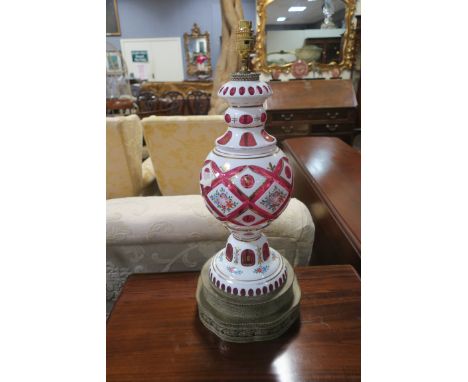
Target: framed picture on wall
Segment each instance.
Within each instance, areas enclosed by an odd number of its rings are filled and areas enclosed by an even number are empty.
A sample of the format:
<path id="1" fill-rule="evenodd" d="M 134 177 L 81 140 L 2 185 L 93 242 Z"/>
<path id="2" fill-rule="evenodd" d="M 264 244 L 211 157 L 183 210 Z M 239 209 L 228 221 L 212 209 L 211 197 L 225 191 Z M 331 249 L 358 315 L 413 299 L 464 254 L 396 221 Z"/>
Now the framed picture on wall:
<path id="1" fill-rule="evenodd" d="M 121 52 L 119 51 L 106 51 L 106 70 L 107 74 L 123 74 L 124 70 L 123 65 Z"/>
<path id="2" fill-rule="evenodd" d="M 118 12 L 117 0 L 106 0 L 106 36 L 120 36 L 121 34 L 120 28 L 120 24 Z"/>

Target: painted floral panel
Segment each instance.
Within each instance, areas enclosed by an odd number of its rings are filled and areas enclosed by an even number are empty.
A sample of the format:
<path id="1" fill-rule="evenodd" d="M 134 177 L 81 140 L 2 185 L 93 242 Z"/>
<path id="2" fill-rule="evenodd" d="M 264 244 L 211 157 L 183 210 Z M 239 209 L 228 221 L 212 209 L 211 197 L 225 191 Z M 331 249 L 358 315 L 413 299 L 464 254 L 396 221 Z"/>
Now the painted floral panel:
<path id="1" fill-rule="evenodd" d="M 288 192 L 284 188 L 280 186 L 275 183 L 269 189 L 261 199 L 256 203 L 261 207 L 272 214 L 276 212 L 283 204 L 287 200 L 288 196 Z"/>
<path id="2" fill-rule="evenodd" d="M 214 206 L 225 215 L 229 214 L 237 208 L 241 203 L 239 199 L 238 199 L 229 191 L 223 186 L 219 186 L 208 194 L 209 197 Z"/>

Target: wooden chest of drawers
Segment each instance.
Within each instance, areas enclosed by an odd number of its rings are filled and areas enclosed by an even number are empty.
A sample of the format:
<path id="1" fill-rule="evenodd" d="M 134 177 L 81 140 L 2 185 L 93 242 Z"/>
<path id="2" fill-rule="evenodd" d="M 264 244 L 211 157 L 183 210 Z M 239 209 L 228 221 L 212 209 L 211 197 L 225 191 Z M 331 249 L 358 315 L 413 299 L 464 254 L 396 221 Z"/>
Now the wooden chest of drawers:
<path id="1" fill-rule="evenodd" d="M 324 137 L 304 137 L 285 140 L 283 144 L 284 151 L 289 158 L 294 174 L 294 188 L 293 195 L 307 206 L 313 218 L 315 226 L 315 237 L 311 261 L 311 265 L 336 264 L 351 264 L 360 274 L 361 260 L 361 157 L 359 152 L 336 138 Z"/>
<path id="2" fill-rule="evenodd" d="M 330 136 L 339 137 L 351 145 L 355 134 L 356 124 L 357 101 L 351 80 L 296 80 L 284 82 L 269 82 L 274 94 L 265 103 L 265 108 L 267 112 L 267 131 L 281 141 L 287 138 L 303 136 Z"/>

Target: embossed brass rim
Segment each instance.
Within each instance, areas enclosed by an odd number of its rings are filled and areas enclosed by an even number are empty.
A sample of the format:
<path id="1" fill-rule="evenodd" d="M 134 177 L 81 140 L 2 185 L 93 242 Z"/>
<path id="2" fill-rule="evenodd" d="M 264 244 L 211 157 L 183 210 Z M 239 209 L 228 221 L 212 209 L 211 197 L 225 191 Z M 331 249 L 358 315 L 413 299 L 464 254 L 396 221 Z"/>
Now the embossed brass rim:
<path id="1" fill-rule="evenodd" d="M 353 62 L 355 53 L 354 51 L 355 29 L 352 22 L 356 7 L 356 0 L 342 0 L 346 6 L 345 17 L 345 23 L 346 27 L 343 37 L 343 45 L 341 55 L 341 61 L 337 63 L 333 61 L 327 64 L 308 62 L 309 72 L 313 69 L 317 69 L 321 71 L 330 71 L 336 68 L 340 70 L 351 69 Z M 266 32 L 265 30 L 267 18 L 267 6 L 276 0 L 257 0 L 257 31 L 255 47 L 256 56 L 253 60 L 254 70 L 266 73 L 271 73 L 276 70 L 280 70 L 284 73 L 289 73 L 291 70 L 292 63 L 281 65 L 275 64 L 267 65 L 266 56 Z"/>

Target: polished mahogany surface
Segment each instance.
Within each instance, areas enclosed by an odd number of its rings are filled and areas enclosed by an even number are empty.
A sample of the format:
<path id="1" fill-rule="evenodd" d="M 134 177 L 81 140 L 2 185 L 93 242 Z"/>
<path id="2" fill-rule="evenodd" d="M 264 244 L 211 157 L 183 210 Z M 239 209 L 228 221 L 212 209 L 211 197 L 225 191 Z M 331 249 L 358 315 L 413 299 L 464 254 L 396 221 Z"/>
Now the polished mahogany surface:
<path id="1" fill-rule="evenodd" d="M 129 277 L 107 323 L 107 381 L 320 381 L 360 381 L 360 280 L 351 266 L 297 267 L 296 271 L 302 292 L 301 305 L 301 319 L 287 333 L 277 340 L 247 344 L 235 344 L 222 341 L 204 327 L 198 319 L 195 294 L 198 272 L 134 275 Z"/>
<path id="2" fill-rule="evenodd" d="M 273 81 L 269 83 L 273 91 L 273 96 L 267 99 L 265 105 L 267 110 L 286 110 L 336 108 L 357 108 L 357 101 L 351 80 L 302 80 L 300 81 Z"/>
<path id="3" fill-rule="evenodd" d="M 295 183 L 293 191 L 293 196 L 304 202 L 311 212 L 316 228 L 313 252 L 311 264 L 352 264 L 360 273 L 361 229 L 361 157 L 359 152 L 336 138 L 326 137 L 304 137 L 300 138 L 287 139 L 283 143 L 284 152 L 290 157 L 295 176 Z"/>
<path id="4" fill-rule="evenodd" d="M 132 100 L 128 99 L 106 99 L 106 115 L 128 115 L 136 112 L 136 106 Z"/>

